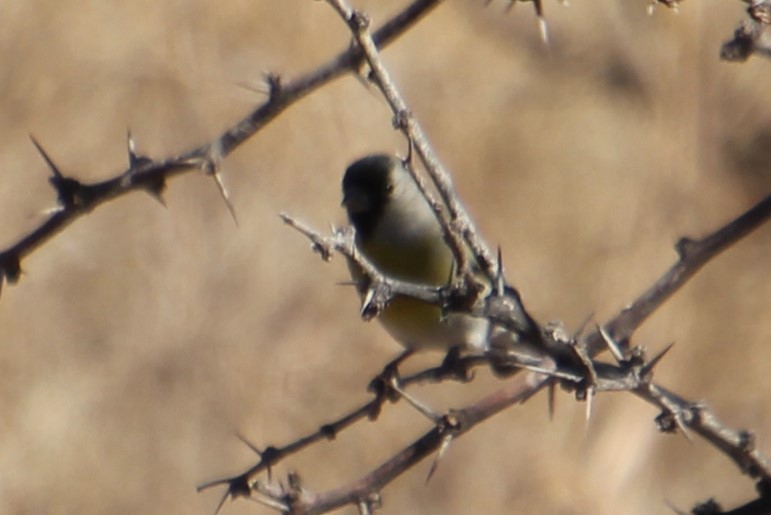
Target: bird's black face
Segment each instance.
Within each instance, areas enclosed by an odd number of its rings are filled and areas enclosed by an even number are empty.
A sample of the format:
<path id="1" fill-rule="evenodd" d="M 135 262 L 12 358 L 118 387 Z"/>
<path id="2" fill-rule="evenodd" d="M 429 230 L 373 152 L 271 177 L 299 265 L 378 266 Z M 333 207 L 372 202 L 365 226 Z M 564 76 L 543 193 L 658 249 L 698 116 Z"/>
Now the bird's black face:
<path id="1" fill-rule="evenodd" d="M 399 162 L 393 157 L 386 155 L 373 155 L 361 159 L 355 162 L 348 167 L 344 176 L 342 185 L 343 193 L 343 204 L 346 208 L 350 221 L 356 229 L 358 237 L 366 240 L 371 236 L 380 217 L 383 213 L 393 188 L 391 181 L 391 171 L 395 166 L 399 166 Z"/>

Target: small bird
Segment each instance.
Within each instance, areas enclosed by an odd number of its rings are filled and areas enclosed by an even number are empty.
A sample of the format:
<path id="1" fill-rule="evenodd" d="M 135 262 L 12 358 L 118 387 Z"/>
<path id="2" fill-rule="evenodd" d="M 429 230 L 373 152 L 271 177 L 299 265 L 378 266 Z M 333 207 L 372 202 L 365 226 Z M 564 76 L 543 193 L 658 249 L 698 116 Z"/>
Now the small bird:
<path id="1" fill-rule="evenodd" d="M 359 159 L 347 168 L 342 182 L 343 204 L 347 211 L 349 220 L 356 232 L 356 243 L 359 251 L 387 277 L 433 287 L 447 284 L 453 272 L 454 256 L 443 240 L 442 230 L 433 211 L 417 186 L 412 176 L 405 168 L 401 160 L 389 155 L 377 154 Z M 460 313 L 443 314 L 439 307 L 413 298 L 396 296 L 380 314 L 379 320 L 387 331 L 409 351 L 432 349 L 448 351 L 457 348 L 482 352 L 488 349 L 490 324 L 486 319 Z M 360 295 L 365 295 L 367 288 L 366 277 L 355 263 L 349 261 L 349 268 Z"/>

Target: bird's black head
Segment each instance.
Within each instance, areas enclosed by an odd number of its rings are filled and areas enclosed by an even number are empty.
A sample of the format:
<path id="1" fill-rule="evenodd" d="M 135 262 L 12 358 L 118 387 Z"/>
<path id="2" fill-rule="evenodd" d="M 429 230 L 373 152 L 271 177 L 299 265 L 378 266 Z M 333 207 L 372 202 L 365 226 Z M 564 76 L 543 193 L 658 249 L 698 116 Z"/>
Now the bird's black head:
<path id="1" fill-rule="evenodd" d="M 382 154 L 365 157 L 355 162 L 348 167 L 345 173 L 342 184 L 343 194 L 343 204 L 346 208 L 349 219 L 355 228 L 360 238 L 367 239 L 373 232 L 377 223 L 384 210 L 393 189 L 391 170 L 401 165 L 396 158 Z"/>

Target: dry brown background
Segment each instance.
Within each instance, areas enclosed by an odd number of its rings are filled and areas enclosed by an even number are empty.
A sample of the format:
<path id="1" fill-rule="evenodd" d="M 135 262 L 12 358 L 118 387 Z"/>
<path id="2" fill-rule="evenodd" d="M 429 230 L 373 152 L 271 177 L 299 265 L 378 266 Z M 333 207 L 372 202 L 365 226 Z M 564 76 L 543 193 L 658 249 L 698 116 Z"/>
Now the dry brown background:
<path id="1" fill-rule="evenodd" d="M 233 436 L 237 431 L 259 445 L 285 443 L 365 400 L 364 385 L 399 349 L 377 325 L 359 322 L 355 294 L 334 283 L 347 277 L 341 260 L 325 265 L 309 251 L 305 240 L 281 224 L 276 213 L 285 210 L 320 228 L 342 220 L 338 183 L 343 167 L 354 158 L 375 150 L 404 151 L 384 103 L 348 76 L 296 105 L 226 160 L 224 172 L 241 221 L 235 227 L 211 180 L 192 173 L 170 182 L 166 210 L 145 195 L 134 194 L 94 211 L 25 260 L 21 284 L 5 289 L 0 300 L 0 513 L 211 513 L 222 491 L 194 492 L 198 483 L 248 467 L 256 457 Z M 558 319 L 575 328 L 590 312 L 603 321 L 651 283 L 674 260 L 672 245 L 680 235 L 701 235 L 742 211 L 771 190 L 771 61 L 754 59 L 743 65 L 719 63 L 718 50 L 744 13 L 740 1 L 685 2 L 679 15 L 662 8 L 647 17 L 645 1 L 574 2 L 570 8 L 547 2 L 553 44 L 550 53 L 540 44 L 529 4 L 505 16 L 502 2 L 456 1 L 446 3 L 385 52 L 385 58 L 488 240 L 502 244 L 510 276 L 539 320 Z M 45 166 L 26 137 L 33 132 L 63 169 L 86 181 L 107 178 L 125 168 L 125 128 L 131 127 L 143 152 L 161 158 L 213 138 L 264 98 L 239 84 L 257 85 L 266 69 L 292 77 L 310 69 L 349 44 L 345 28 L 324 2 L 258 0 L 93 2 L 89 1 L 3 0 L 0 16 L 0 214 L 0 242 L 7 245 L 40 222 L 42 210 L 55 205 Z M 752 496 L 752 484 L 711 447 L 655 432 L 652 408 L 625 393 L 600 396 L 588 431 L 583 420 L 583 405 L 562 394 L 554 421 L 548 420 L 544 395 L 496 417 L 455 443 L 432 482 L 424 487 L 426 462 L 384 490 L 384 513 L 664 514 L 714 495 L 729 505 Z M 704 399 L 730 425 L 755 429 L 762 448 L 771 455 L 771 274 L 771 228 L 765 227 L 710 264 L 638 333 L 638 342 L 657 350 L 673 339 L 678 345 L 657 372 L 659 381 L 692 399 Z M 321 490 L 355 478 L 429 428 L 427 422 L 408 408 L 392 405 L 377 424 L 366 423 L 287 462 L 276 471 L 300 470 L 308 488 Z M 439 408 L 463 405 L 496 386 L 485 373 L 472 385 L 422 388 L 419 395 Z M 404 1 L 357 1 L 377 21 L 396 11 Z M 225 505 L 223 514 L 272 513 L 266 508 L 243 500 Z"/>

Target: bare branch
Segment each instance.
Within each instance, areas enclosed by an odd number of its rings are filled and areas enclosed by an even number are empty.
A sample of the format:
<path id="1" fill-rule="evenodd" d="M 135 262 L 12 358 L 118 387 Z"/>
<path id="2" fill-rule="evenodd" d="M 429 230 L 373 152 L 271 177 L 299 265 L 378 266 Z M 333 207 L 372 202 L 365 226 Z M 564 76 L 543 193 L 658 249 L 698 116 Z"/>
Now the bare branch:
<path id="1" fill-rule="evenodd" d="M 42 150 L 41 146 L 33 141 L 53 171 L 52 182 L 59 198 L 59 208 L 35 229 L 0 252 L 0 291 L 4 282 L 14 283 L 19 279 L 22 260 L 81 216 L 109 201 L 134 191 L 145 190 L 159 200 L 168 178 L 194 170 L 215 171 L 220 160 L 226 157 L 236 148 L 264 127 L 290 106 L 311 92 L 350 71 L 356 70 L 362 59 L 362 52 L 355 46 L 340 53 L 326 63 L 290 82 L 285 82 L 275 75 L 269 77 L 270 94 L 266 101 L 212 142 L 173 157 L 156 160 L 136 155 L 133 139 L 129 134 L 129 168 L 114 178 L 91 184 L 85 184 L 63 175 Z M 441 0 L 414 0 L 411 4 L 381 26 L 372 36 L 374 45 L 385 46 L 412 26 L 438 4 Z"/>
<path id="2" fill-rule="evenodd" d="M 626 307 L 603 327 L 606 333 L 624 349 L 635 330 L 657 309 L 713 258 L 768 221 L 771 216 L 771 195 L 768 195 L 749 210 L 719 229 L 699 240 L 681 238 L 676 247 L 679 257 L 678 261 L 646 291 Z M 587 336 L 587 342 L 594 355 L 604 346 L 602 335 L 596 331 Z"/>
<path id="3" fill-rule="evenodd" d="M 747 17 L 737 28 L 732 39 L 723 43 L 720 53 L 720 58 L 725 61 L 734 62 L 744 62 L 754 53 L 771 59 L 771 0 L 748 0 Z"/>
<path id="4" fill-rule="evenodd" d="M 711 259 L 749 233 L 771 217 L 771 195 L 742 215 L 700 240 L 681 239 L 677 246 L 680 258 L 652 287 L 609 322 L 588 336 L 583 345 L 561 352 L 559 358 L 569 354 L 578 355 L 577 360 L 562 362 L 558 369 L 544 373 L 528 373 L 473 404 L 451 413 L 458 421 L 451 438 L 456 439 L 482 421 L 516 403 L 524 402 L 553 381 L 553 377 L 560 377 L 563 385 L 575 390 L 584 399 L 590 393 L 609 391 L 629 391 L 660 408 L 663 414 L 657 418 L 661 430 L 670 431 L 679 427 L 686 437 L 692 431 L 706 439 L 731 458 L 743 472 L 766 483 L 771 482 L 771 465 L 755 448 L 747 432 L 732 430 L 723 425 L 706 407 L 689 402 L 664 388 L 648 382 L 653 370 L 672 345 L 667 347 L 647 363 L 640 359 L 623 357 L 618 367 L 594 361 L 589 358 L 612 345 L 619 357 L 627 354 L 619 349 L 628 349 L 628 341 L 635 329 L 658 307 Z M 299 513 L 327 511 L 351 503 L 358 503 L 367 492 L 377 491 L 424 458 L 440 450 L 447 440 L 439 425 L 364 477 L 346 486 L 321 494 L 304 493 L 292 504 L 292 510 Z M 269 448 L 275 450 L 275 459 L 267 460 L 264 455 L 259 463 L 241 475 L 204 485 L 200 488 L 227 483 L 229 496 L 250 495 L 250 486 L 255 475 L 272 463 L 317 441 L 327 434 L 334 434 L 370 413 L 379 412 L 383 398 L 376 398 L 333 424 L 281 449 Z M 301 231 L 324 248 L 330 246 L 352 258 L 356 257 L 350 241 L 341 246 L 302 226 Z M 429 369 L 403 380 L 403 384 L 424 380 L 441 380 L 453 376 L 437 369 Z M 489 363 L 489 357 L 468 357 L 468 367 Z M 611 339 L 613 334 L 621 334 L 625 345 Z"/>
<path id="5" fill-rule="evenodd" d="M 461 276 L 466 276 L 469 272 L 464 242 L 468 244 L 479 265 L 492 284 L 496 276 L 496 261 L 493 253 L 479 235 L 465 209 L 454 191 L 450 175 L 441 164 L 429 143 L 427 137 L 396 87 L 380 57 L 375 39 L 368 29 L 369 22 L 365 14 L 353 10 L 344 0 L 327 0 L 349 26 L 371 69 L 373 79 L 385 97 L 394 115 L 394 126 L 404 133 L 409 142 L 410 148 L 414 148 L 425 167 L 441 198 L 448 211 L 447 215 L 440 209 L 420 177 L 409 167 L 419 187 L 434 209 L 441 224 L 449 247 L 453 252 Z"/>

